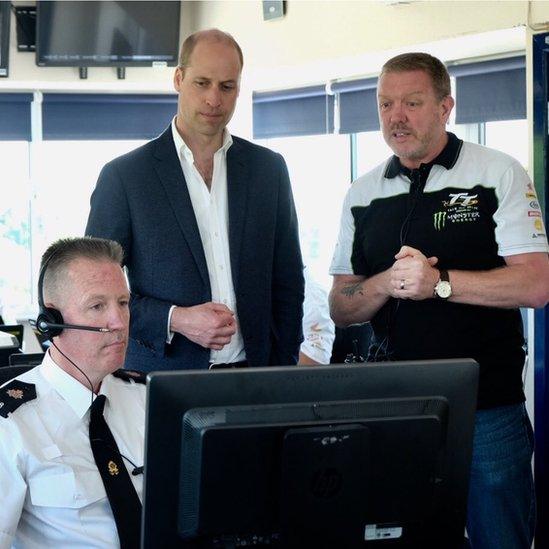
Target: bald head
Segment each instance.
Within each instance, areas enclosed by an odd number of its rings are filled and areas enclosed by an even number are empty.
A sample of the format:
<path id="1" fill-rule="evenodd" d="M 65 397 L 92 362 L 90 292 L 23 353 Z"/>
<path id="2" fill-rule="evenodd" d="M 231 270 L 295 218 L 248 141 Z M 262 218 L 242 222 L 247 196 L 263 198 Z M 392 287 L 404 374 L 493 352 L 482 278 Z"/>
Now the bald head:
<path id="1" fill-rule="evenodd" d="M 190 63 L 192 54 L 194 49 L 199 42 L 212 42 L 223 43 L 233 47 L 237 52 L 240 62 L 240 68 L 242 71 L 243 63 L 243 56 L 241 48 L 234 38 L 229 34 L 217 29 L 208 29 L 206 30 L 198 31 L 187 37 L 182 45 L 179 57 L 179 62 L 178 66 L 181 68 L 186 68 Z"/>

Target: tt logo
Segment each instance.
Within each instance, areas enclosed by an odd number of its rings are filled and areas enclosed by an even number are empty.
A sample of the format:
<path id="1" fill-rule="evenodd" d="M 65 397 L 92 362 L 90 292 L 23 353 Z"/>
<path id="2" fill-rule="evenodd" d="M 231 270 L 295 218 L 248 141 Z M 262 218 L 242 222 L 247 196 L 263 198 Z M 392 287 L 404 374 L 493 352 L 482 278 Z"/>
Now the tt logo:
<path id="1" fill-rule="evenodd" d="M 475 200 L 478 196 L 478 194 L 474 195 L 469 195 L 466 193 L 450 193 L 449 196 L 451 199 L 448 205 L 457 205 L 466 206 L 475 204 L 479 201 Z"/>

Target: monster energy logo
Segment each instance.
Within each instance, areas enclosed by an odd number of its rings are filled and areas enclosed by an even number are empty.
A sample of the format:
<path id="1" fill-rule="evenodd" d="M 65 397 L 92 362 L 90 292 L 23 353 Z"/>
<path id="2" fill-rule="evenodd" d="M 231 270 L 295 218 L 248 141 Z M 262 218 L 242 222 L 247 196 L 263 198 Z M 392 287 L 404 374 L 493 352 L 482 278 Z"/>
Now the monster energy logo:
<path id="1" fill-rule="evenodd" d="M 445 227 L 446 216 L 446 212 L 442 211 L 443 212 L 438 212 L 434 213 L 433 217 L 434 219 L 434 226 L 435 230 L 440 230 Z"/>

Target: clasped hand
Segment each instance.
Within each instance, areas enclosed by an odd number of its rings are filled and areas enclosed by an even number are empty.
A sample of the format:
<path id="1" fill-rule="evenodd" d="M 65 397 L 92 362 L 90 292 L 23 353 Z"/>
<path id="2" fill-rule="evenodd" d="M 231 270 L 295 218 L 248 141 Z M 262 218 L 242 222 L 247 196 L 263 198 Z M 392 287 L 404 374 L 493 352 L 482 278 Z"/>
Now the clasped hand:
<path id="1" fill-rule="evenodd" d="M 203 347 L 215 350 L 220 350 L 230 342 L 231 338 L 236 332 L 236 320 L 232 311 L 223 304 L 211 302 L 207 302 L 195 306 L 187 307 L 176 307 L 172 313 L 171 330 L 180 333 L 192 341 Z"/>
<path id="2" fill-rule="evenodd" d="M 439 270 L 433 267 L 438 263 L 438 257 L 427 257 L 420 251 L 409 246 L 402 246 L 400 250 L 395 256 L 396 261 L 390 270 L 389 292 L 392 297 L 403 299 L 421 300 L 433 297 L 434 288 L 439 279 Z"/>

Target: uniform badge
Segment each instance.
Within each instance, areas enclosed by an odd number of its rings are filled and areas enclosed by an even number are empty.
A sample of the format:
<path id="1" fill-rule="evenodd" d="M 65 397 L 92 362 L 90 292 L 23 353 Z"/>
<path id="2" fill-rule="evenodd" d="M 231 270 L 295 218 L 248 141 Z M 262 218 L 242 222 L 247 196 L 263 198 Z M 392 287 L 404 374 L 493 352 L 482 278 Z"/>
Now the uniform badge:
<path id="1" fill-rule="evenodd" d="M 135 370 L 124 369 L 120 369 L 112 373 L 113 376 L 128 382 L 132 380 L 137 383 L 146 384 L 146 379 L 147 373 Z"/>
<path id="2" fill-rule="evenodd" d="M 22 399 L 24 395 L 24 393 L 22 390 L 18 389 L 11 389 L 7 391 L 7 395 L 12 398 L 15 399 Z"/>
<path id="3" fill-rule="evenodd" d="M 23 382 L 16 379 L 10 382 L 0 389 L 0 416 L 7 418 L 9 413 L 13 412 L 23 404 L 37 398 L 35 385 Z"/>
<path id="4" fill-rule="evenodd" d="M 119 470 L 117 465 L 115 462 L 111 461 L 109 461 L 108 464 L 108 470 L 110 475 L 113 476 L 117 475 L 119 474 Z"/>

